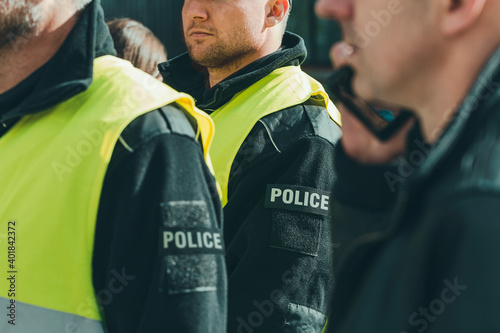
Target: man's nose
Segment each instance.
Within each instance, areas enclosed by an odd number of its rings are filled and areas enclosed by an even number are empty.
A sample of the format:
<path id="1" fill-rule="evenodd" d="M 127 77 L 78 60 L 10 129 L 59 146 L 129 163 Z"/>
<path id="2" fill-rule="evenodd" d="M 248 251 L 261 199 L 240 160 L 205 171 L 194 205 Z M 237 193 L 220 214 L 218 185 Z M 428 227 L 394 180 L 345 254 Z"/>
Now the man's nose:
<path id="1" fill-rule="evenodd" d="M 183 10 L 185 15 L 190 19 L 194 21 L 204 21 L 208 19 L 208 9 L 206 8 L 205 1 L 199 0 L 185 0 Z"/>

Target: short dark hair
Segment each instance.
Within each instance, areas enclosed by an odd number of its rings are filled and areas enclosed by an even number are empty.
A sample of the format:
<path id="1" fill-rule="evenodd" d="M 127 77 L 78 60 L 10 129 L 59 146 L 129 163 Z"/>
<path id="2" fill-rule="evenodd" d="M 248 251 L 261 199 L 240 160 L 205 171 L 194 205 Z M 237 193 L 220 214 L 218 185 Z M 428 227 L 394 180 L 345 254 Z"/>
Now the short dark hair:
<path id="1" fill-rule="evenodd" d="M 158 64 L 167 60 L 167 53 L 165 48 L 161 41 L 154 35 L 152 31 L 139 22 L 128 18 L 122 18 L 113 20 L 107 23 L 112 36 L 118 57 L 130 61 L 136 67 L 158 78 L 161 77 L 157 68 Z"/>

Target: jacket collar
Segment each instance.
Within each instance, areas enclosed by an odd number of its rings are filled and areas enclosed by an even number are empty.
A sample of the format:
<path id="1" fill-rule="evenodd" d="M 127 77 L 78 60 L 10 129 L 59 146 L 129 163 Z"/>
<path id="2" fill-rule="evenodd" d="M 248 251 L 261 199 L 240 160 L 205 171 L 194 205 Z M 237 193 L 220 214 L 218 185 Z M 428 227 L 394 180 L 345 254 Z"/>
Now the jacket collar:
<path id="1" fill-rule="evenodd" d="M 215 86 L 209 89 L 206 88 L 206 75 L 202 68 L 196 69 L 186 52 L 179 56 L 159 65 L 160 72 L 164 78 L 164 82 L 179 91 L 187 93 L 193 96 L 197 102 L 198 107 L 208 112 L 216 110 L 231 100 L 234 95 L 250 86 L 268 75 L 276 69 L 286 66 L 298 66 L 302 64 L 307 55 L 305 44 L 301 37 L 290 32 L 286 32 L 283 38 L 281 49 L 250 64 L 236 72 Z"/>
<path id="2" fill-rule="evenodd" d="M 30 90 L 29 95 L 24 97 L 21 103 L 9 110 L 0 110 L 0 122 L 21 117 L 25 115 L 40 112 L 56 105 L 86 90 L 92 82 L 93 74 L 93 62 L 94 58 L 105 55 L 115 55 L 112 39 L 104 19 L 104 14 L 100 4 L 100 0 L 93 0 L 80 14 L 80 18 L 57 53 L 45 64 L 24 81 L 0 97 L 7 97 L 7 94 L 17 93 L 26 87 L 26 82 L 36 78 L 34 85 Z"/>
<path id="3" fill-rule="evenodd" d="M 443 131 L 440 138 L 434 147 L 430 151 L 428 156 L 424 162 L 414 175 L 410 183 L 414 186 L 423 184 L 422 180 L 428 178 L 434 170 L 445 161 L 447 157 L 462 146 L 461 139 L 471 140 L 476 135 L 481 128 L 481 121 L 492 112 L 498 112 L 500 105 L 500 48 L 498 48 L 489 59 L 453 118 Z"/>

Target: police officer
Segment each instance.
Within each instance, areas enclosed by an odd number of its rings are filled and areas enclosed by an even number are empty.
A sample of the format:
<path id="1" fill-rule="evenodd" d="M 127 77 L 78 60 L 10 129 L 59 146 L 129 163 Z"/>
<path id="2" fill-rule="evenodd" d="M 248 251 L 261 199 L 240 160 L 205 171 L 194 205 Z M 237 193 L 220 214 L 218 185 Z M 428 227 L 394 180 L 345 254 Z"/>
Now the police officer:
<path id="1" fill-rule="evenodd" d="M 0 161 L 0 215 L 3 250 L 2 272 L 9 272 L 9 280 L 1 278 L 0 305 L 9 314 L 0 321 L 0 332 L 219 332 L 224 329 L 226 319 L 226 293 L 220 206 L 214 179 L 205 161 L 213 130 L 211 119 L 195 109 L 191 97 L 177 92 L 122 60 L 114 57 L 113 45 L 99 1 L 69 0 L 16 1 L 0 0 Z"/>
<path id="2" fill-rule="evenodd" d="M 211 150 L 216 176 L 222 188 L 224 209 L 224 240 L 227 247 L 227 262 L 229 278 L 228 332 L 321 332 L 325 323 L 329 297 L 333 287 L 331 225 L 329 218 L 330 194 L 334 178 L 333 165 L 333 152 L 340 133 L 337 112 L 320 84 L 301 71 L 300 66 L 306 56 L 304 42 L 299 36 L 284 31 L 291 6 L 289 0 L 227 1 L 185 0 L 182 13 L 184 32 L 188 53 L 160 65 L 161 73 L 168 84 L 195 97 L 198 106 L 212 117 L 216 125 L 216 135 Z"/>

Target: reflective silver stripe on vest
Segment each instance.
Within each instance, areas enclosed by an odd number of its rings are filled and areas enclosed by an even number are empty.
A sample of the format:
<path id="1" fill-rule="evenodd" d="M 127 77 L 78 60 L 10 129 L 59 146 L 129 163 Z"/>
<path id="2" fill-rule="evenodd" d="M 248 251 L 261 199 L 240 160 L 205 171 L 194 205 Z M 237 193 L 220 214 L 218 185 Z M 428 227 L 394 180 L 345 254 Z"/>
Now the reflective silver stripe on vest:
<path id="1" fill-rule="evenodd" d="M 0 296 L 0 307 L 1 311 L 0 328 L 0 332 L 5 333 L 92 333 L 105 333 L 100 321 L 94 320 L 79 316 L 63 312 L 57 311 L 35 306 L 17 301 L 13 303 L 8 299 Z"/>

